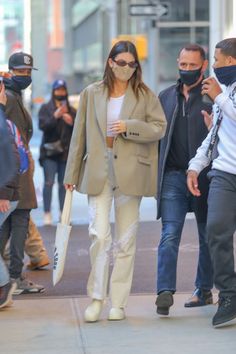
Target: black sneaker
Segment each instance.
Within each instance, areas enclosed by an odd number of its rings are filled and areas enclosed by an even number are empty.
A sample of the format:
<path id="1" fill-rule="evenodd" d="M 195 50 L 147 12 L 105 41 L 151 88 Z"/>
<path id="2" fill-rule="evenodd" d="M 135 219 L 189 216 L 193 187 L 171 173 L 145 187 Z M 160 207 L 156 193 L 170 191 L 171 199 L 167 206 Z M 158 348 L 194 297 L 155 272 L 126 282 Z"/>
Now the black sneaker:
<path id="1" fill-rule="evenodd" d="M 190 307 L 195 307 L 208 305 L 213 303 L 213 296 L 211 291 L 198 288 L 197 288 L 189 299 L 185 302 L 184 306 L 189 308 Z"/>
<path id="2" fill-rule="evenodd" d="M 173 299 L 173 295 L 171 291 L 163 291 L 158 295 L 155 303 L 157 307 L 156 312 L 161 315 L 169 315 L 169 309 L 173 304 L 174 303 Z"/>
<path id="3" fill-rule="evenodd" d="M 212 322 L 213 326 L 219 326 L 224 324 L 236 318 L 236 296 L 231 297 L 227 296 L 229 297 L 220 297 L 219 300 L 218 310 L 217 311 L 213 318 Z"/>
<path id="4" fill-rule="evenodd" d="M 12 300 L 12 295 L 14 291 L 16 288 L 16 283 L 10 282 L 7 283 L 7 284 L 1 287 L 0 288 L 0 308 L 2 308 L 8 306 Z"/>

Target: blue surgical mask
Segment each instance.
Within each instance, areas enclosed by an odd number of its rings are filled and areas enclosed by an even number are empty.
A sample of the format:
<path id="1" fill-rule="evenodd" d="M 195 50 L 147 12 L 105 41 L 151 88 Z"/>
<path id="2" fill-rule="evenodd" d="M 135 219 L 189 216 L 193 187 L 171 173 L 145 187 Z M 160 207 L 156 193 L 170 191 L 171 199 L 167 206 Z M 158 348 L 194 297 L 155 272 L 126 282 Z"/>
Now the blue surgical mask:
<path id="1" fill-rule="evenodd" d="M 220 83 L 225 85 L 228 86 L 235 82 L 236 80 L 236 65 L 231 65 L 233 66 L 227 66 L 216 68 L 214 68 L 214 72 L 217 78 Z"/>
<path id="2" fill-rule="evenodd" d="M 12 76 L 12 81 L 17 85 L 20 90 L 23 90 L 27 88 L 32 82 L 32 80 L 31 76 L 26 76 L 14 75 L 16 76 Z"/>

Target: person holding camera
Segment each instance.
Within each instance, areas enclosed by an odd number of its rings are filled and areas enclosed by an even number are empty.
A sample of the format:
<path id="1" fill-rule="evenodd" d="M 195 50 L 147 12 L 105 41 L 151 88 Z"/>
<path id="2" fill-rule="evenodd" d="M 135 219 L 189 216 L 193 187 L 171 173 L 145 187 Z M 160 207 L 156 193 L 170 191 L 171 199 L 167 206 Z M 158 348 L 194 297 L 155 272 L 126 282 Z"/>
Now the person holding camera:
<path id="1" fill-rule="evenodd" d="M 52 191 L 56 175 L 58 179 L 58 185 L 59 207 L 61 212 L 63 207 L 65 195 L 65 190 L 63 182 L 66 164 L 71 137 L 73 128 L 74 120 L 76 113 L 75 109 L 69 104 L 67 86 L 65 80 L 55 80 L 52 86 L 52 95 L 50 101 L 42 105 L 39 111 L 39 127 L 43 132 L 42 141 L 40 149 L 40 156 L 39 160 L 44 172 L 43 202 L 44 206 L 44 225 L 52 225 L 51 205 L 52 195 Z"/>

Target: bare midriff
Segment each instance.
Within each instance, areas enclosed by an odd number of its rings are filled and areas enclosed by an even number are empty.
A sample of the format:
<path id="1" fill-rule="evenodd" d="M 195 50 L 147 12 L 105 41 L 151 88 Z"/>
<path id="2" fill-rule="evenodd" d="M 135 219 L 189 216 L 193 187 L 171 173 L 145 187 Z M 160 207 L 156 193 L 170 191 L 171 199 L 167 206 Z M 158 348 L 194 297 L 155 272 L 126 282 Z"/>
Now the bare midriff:
<path id="1" fill-rule="evenodd" d="M 112 148 L 113 146 L 114 137 L 108 137 L 107 135 L 106 140 L 107 147 Z"/>

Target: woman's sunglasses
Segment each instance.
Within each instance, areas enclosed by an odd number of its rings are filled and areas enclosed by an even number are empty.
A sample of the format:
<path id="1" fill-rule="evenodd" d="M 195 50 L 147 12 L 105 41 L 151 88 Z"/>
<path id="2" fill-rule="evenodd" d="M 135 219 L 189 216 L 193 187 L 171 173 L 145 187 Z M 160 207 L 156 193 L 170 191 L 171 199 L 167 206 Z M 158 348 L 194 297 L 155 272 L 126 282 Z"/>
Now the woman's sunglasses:
<path id="1" fill-rule="evenodd" d="M 127 65 L 131 68 L 135 68 L 135 70 L 138 66 L 138 63 L 134 61 L 129 62 L 125 62 L 127 61 L 120 59 L 121 60 L 117 60 L 113 59 L 113 60 L 118 66 L 125 67 Z"/>

